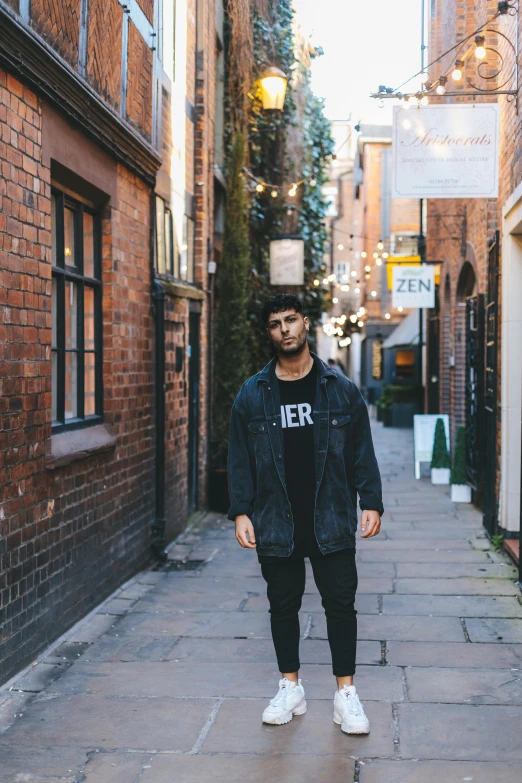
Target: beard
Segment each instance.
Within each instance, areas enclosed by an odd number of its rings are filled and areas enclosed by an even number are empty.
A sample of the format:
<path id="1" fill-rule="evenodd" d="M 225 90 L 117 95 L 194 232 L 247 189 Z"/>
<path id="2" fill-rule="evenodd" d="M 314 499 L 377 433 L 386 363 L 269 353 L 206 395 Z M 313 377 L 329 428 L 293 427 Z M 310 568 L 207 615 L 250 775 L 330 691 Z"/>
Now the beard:
<path id="1" fill-rule="evenodd" d="M 307 331 L 304 326 L 302 331 L 299 335 L 295 336 L 295 339 L 288 343 L 273 344 L 278 355 L 289 356 L 294 356 L 299 354 L 303 351 L 307 341 Z"/>

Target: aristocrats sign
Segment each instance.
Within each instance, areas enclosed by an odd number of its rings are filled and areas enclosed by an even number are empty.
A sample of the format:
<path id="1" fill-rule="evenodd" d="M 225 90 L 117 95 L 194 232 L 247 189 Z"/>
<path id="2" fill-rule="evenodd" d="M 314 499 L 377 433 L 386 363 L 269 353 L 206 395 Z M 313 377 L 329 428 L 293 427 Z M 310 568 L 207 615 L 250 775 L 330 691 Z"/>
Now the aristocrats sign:
<path id="1" fill-rule="evenodd" d="M 393 157 L 392 198 L 496 198 L 498 194 L 499 160 L 499 104 L 463 105 L 451 104 L 406 109 L 401 106 L 394 107 L 393 124 Z"/>

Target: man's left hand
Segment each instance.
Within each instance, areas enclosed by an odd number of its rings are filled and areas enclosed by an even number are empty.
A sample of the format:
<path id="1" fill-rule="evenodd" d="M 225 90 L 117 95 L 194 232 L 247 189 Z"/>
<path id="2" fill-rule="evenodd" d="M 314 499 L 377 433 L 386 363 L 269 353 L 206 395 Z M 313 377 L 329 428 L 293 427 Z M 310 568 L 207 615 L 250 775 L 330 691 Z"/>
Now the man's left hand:
<path id="1" fill-rule="evenodd" d="M 361 538 L 367 538 L 375 536 L 380 532 L 381 524 L 381 520 L 379 512 L 372 510 L 366 510 L 362 512 L 362 521 L 361 530 L 362 528 Z"/>

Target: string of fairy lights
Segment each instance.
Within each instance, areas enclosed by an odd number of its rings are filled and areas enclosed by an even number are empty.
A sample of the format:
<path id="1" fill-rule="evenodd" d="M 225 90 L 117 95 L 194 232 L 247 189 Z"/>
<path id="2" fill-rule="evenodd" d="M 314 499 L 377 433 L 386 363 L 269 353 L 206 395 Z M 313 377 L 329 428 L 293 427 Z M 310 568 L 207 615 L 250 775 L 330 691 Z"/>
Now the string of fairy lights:
<path id="1" fill-rule="evenodd" d="M 339 347 L 344 348 L 351 344 L 350 332 L 357 328 L 362 330 L 369 311 L 362 305 L 356 312 L 331 317 L 323 326 L 323 331 L 328 337 L 339 337 Z M 333 272 L 321 279 L 317 276 L 313 282 L 315 287 L 323 286 L 331 289 L 339 289 L 344 293 L 352 292 L 357 295 L 361 293 L 362 282 L 356 269 L 352 269 L 349 274 L 344 273 L 338 278 L 337 274 Z M 389 253 L 385 249 L 385 243 L 380 238 L 376 245 L 376 249 L 372 254 L 365 250 L 360 252 L 359 257 L 364 263 L 364 277 L 366 281 L 370 280 L 374 266 L 381 268 L 389 257 Z M 376 289 L 372 288 L 369 293 L 371 299 L 376 299 L 378 294 Z M 332 304 L 337 304 L 340 299 L 336 296 L 332 296 Z M 390 312 L 386 312 L 384 318 L 389 321 L 392 317 Z M 337 243 L 337 249 L 341 251 L 345 246 L 341 243 Z M 396 308 L 398 313 L 402 313 L 405 309 L 401 306 Z M 351 233 L 350 238 L 355 237 Z"/>
<path id="2" fill-rule="evenodd" d="M 335 316 L 331 316 L 327 323 L 323 324 L 323 330 L 328 337 L 339 337 L 339 347 L 343 348 L 351 344 L 350 332 L 357 328 L 363 328 L 368 312 L 362 305 L 356 312 Z M 317 179 L 313 176 L 303 178 L 289 184 L 274 184 L 261 179 L 245 168 L 244 172 L 250 181 L 250 190 L 260 195 L 268 195 L 275 200 L 282 195 L 294 200 L 297 196 L 300 188 L 306 185 L 314 188 L 317 184 Z M 349 274 L 341 274 L 339 280 L 336 273 L 332 273 L 322 278 L 318 277 L 314 278 L 313 284 L 316 288 L 322 286 L 330 290 L 337 289 L 344 293 L 352 292 L 357 295 L 361 293 L 361 280 L 357 271 L 353 268 Z M 385 248 L 383 240 L 379 238 L 371 255 L 366 250 L 362 250 L 358 257 L 364 261 L 364 278 L 367 282 L 371 279 L 373 267 L 382 267 L 389 255 Z M 364 239 L 366 246 L 372 238 L 349 233 L 350 240 L 357 239 Z M 369 294 L 372 299 L 376 299 L 378 290 L 372 289 Z M 337 251 L 343 251 L 345 247 L 341 241 L 337 245 Z M 340 299 L 336 296 L 332 296 L 332 304 L 337 304 Z M 387 312 L 384 316 L 386 320 L 391 319 L 391 313 Z M 397 311 L 402 312 L 404 307 L 398 307 Z M 347 233 L 338 230 L 337 233 Z"/>
<path id="3" fill-rule="evenodd" d="M 299 180 L 290 184 L 276 184 L 267 182 L 257 177 L 247 169 L 244 170 L 251 182 L 251 189 L 260 194 L 269 193 L 272 198 L 276 199 L 281 195 L 285 195 L 292 199 L 297 196 L 299 188 L 306 183 L 311 187 L 315 187 L 317 183 L 316 177 L 312 176 Z"/>

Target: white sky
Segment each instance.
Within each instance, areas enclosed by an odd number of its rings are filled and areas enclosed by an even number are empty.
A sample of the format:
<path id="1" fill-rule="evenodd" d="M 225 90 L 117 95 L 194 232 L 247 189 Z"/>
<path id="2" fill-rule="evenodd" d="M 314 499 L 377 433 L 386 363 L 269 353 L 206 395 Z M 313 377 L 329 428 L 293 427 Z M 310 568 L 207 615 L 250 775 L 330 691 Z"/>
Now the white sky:
<path id="1" fill-rule="evenodd" d="M 303 33 L 311 38 L 312 44 L 324 48 L 324 55 L 316 60 L 312 67 L 312 86 L 317 95 L 325 98 L 326 114 L 330 120 L 345 120 L 352 114 L 353 119 L 380 124 L 391 124 L 391 101 L 386 101 L 384 109 L 378 109 L 377 102 L 367 97 L 369 93 L 376 90 L 379 84 L 396 87 L 420 69 L 421 21 L 421 7 L 423 0 L 294 0 L 294 4 Z"/>

